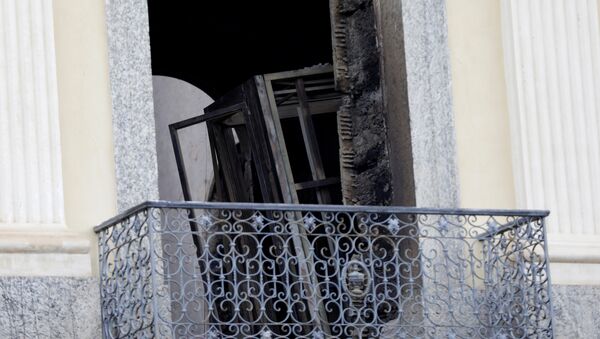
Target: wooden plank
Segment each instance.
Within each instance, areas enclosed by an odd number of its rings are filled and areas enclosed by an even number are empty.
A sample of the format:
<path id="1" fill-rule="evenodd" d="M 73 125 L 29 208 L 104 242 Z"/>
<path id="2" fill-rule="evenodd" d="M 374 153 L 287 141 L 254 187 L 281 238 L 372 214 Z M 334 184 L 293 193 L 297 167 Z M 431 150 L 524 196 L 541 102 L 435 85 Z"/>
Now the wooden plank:
<path id="1" fill-rule="evenodd" d="M 304 141 L 313 180 L 321 180 L 325 179 L 325 174 L 317 138 L 310 112 L 308 98 L 305 89 L 302 77 L 296 80 L 296 89 L 298 94 L 299 102 L 298 111 L 300 123 Z M 317 199 L 320 204 L 328 204 L 332 201 L 328 190 L 320 189 L 317 192 Z"/>
<path id="2" fill-rule="evenodd" d="M 264 117 L 273 151 L 274 155 L 279 157 L 275 162 L 280 167 L 277 172 L 284 178 L 280 178 L 284 200 L 287 198 L 290 203 L 299 203 L 288 156 L 275 97 L 273 91 L 271 79 L 278 78 L 272 74 L 271 75 L 262 77 L 255 77 L 257 84 L 257 88 L 261 102 L 265 111 Z M 309 267 L 315 267 L 312 259 L 310 255 L 310 250 L 307 243 L 302 239 L 306 239 L 306 234 L 305 230 L 297 225 L 292 225 L 293 237 L 293 244 L 300 263 L 298 274 L 310 277 L 305 287 L 308 291 L 312 288 L 308 285 L 317 286 L 319 279 L 315 273 L 311 274 Z M 327 323 L 323 323 L 320 319 L 327 319 L 327 312 L 323 305 L 319 306 L 317 301 L 322 300 L 320 289 L 316 289 L 315 292 L 316 297 L 312 300 L 307 300 L 309 305 L 309 311 L 311 314 L 311 318 L 315 320 L 315 325 L 323 330 L 326 334 L 331 332 Z M 296 76 L 302 76 L 306 73 L 302 71 L 294 71 L 279 75 L 289 78 L 292 73 Z M 295 216 L 298 221 L 302 219 L 301 213 L 297 212 Z M 299 315 L 304 318 L 303 314 Z"/>
<path id="3" fill-rule="evenodd" d="M 283 202 L 279 184 L 276 166 L 273 159 L 272 152 L 268 138 L 264 119 L 264 115 L 256 85 L 253 79 L 243 85 L 247 104 L 247 108 L 244 112 L 244 116 L 247 123 L 247 130 L 250 136 L 253 157 L 264 202 Z"/>
<path id="4" fill-rule="evenodd" d="M 244 179 L 243 172 L 243 164 L 240 158 L 239 153 L 234 135 L 234 129 L 223 126 L 223 132 L 226 150 L 226 157 L 229 161 L 230 167 L 232 174 L 232 181 L 236 187 L 236 193 L 238 197 L 236 201 L 243 202 L 249 202 L 250 200 L 247 194 L 248 190 L 247 183 Z"/>
<path id="5" fill-rule="evenodd" d="M 185 163 L 181 148 L 178 132 L 175 128 L 169 128 L 172 143 L 174 150 L 177 168 L 183 193 L 184 201 L 192 201 L 189 185 L 185 168 Z M 193 208 L 188 211 L 188 217 L 190 221 L 190 229 L 192 232 L 192 236 L 193 242 L 196 248 L 196 254 L 199 259 L 202 255 L 202 243 L 197 223 L 191 220 L 195 220 L 195 214 Z"/>
<path id="6" fill-rule="evenodd" d="M 255 77 L 256 86 L 263 112 L 269 142 L 271 146 L 275 165 L 276 165 L 283 200 L 286 203 L 298 204 L 299 200 L 294 185 L 293 177 L 281 126 L 271 82 L 262 77 Z M 318 282 L 318 278 L 315 273 L 310 274 L 310 267 L 315 267 L 310 254 L 310 250 L 307 243 L 302 239 L 306 239 L 306 234 L 305 230 L 297 225 L 291 225 L 292 241 L 299 263 L 298 267 L 299 271 L 293 273 L 298 276 L 306 276 L 310 277 L 305 283 L 305 289 L 310 290 L 311 286 L 317 286 Z M 327 325 L 321 323 L 321 319 L 325 316 L 326 312 L 325 308 L 317 306 L 317 300 L 321 300 L 321 297 L 317 297 L 316 300 L 308 300 L 308 310 L 310 317 L 306 314 L 302 312 L 298 313 L 299 320 L 303 323 L 307 323 L 309 318 L 315 319 L 316 326 L 323 328 L 328 332 L 329 331 Z M 298 220 L 302 220 L 302 213 L 296 212 L 294 217 Z M 316 289 L 315 294 L 320 295 L 320 290 Z M 300 293 L 299 289 L 296 293 Z"/>
<path id="7" fill-rule="evenodd" d="M 331 89 L 331 90 L 335 89 L 335 87 L 332 83 L 331 85 L 327 85 L 317 86 L 306 88 L 305 89 L 306 92 L 316 91 L 323 90 Z M 296 93 L 296 89 L 284 89 L 286 90 L 282 90 L 274 91 L 274 95 L 291 94 Z"/>
<path id="8" fill-rule="evenodd" d="M 327 83 L 334 83 L 333 74 L 331 78 L 320 79 L 314 80 L 305 80 L 305 84 L 307 87 L 309 86 Z M 284 81 L 280 80 L 276 82 L 279 84 L 295 87 L 295 81 Z"/>
<path id="9" fill-rule="evenodd" d="M 338 109 L 341 104 L 341 99 L 337 99 L 314 102 L 309 103 L 309 108 L 311 115 L 330 114 L 336 114 Z M 279 106 L 278 109 L 279 115 L 282 120 L 294 117 L 298 117 L 297 104 L 292 105 L 287 105 Z"/>
<path id="10" fill-rule="evenodd" d="M 311 115 L 332 114 L 336 114 L 338 109 L 341 104 L 341 99 L 338 98 L 333 99 L 311 102 L 309 104 Z M 280 105 L 277 106 L 280 120 L 283 120 L 298 117 L 297 106 L 297 102 L 292 104 Z M 233 127 L 245 124 L 247 123 L 243 116 L 237 114 L 223 120 L 223 124 L 227 126 Z"/>
<path id="11" fill-rule="evenodd" d="M 332 65 L 319 65 L 303 69 L 290 71 L 265 74 L 263 79 L 267 82 L 283 79 L 303 77 L 319 74 L 328 73 L 332 73 L 333 69 Z"/>
<path id="12" fill-rule="evenodd" d="M 295 92 L 294 92 L 281 97 L 276 97 L 277 100 L 276 105 L 279 106 L 286 102 L 287 101 L 295 96 Z"/>
<path id="13" fill-rule="evenodd" d="M 313 179 L 315 181 L 325 180 L 325 174 L 317 138 L 313 123 L 309 105 L 308 97 L 305 90 L 303 78 L 296 79 L 296 88 L 299 100 L 298 113 L 301 128 Z M 317 199 L 320 204 L 328 204 L 332 201 L 328 190 L 323 187 L 317 190 Z M 327 241 L 330 253 L 335 253 L 335 245 L 331 239 Z M 324 310 L 319 310 L 322 317 L 327 320 L 327 312 Z M 331 333 L 329 328 L 325 325 L 322 329 L 327 333 Z"/>
<path id="14" fill-rule="evenodd" d="M 174 154 L 177 168 L 181 186 L 182 187 L 183 197 L 185 201 L 192 201 L 191 194 L 189 184 L 185 167 L 185 163 L 183 155 L 181 148 L 181 145 L 177 129 L 173 125 L 169 125 L 169 129 L 172 145 L 174 150 Z"/>
<path id="15" fill-rule="evenodd" d="M 237 159 L 237 152 L 231 131 L 229 129 L 225 130 L 220 124 L 215 124 L 213 129 L 217 151 L 218 160 L 223 172 L 224 180 L 230 202 L 245 202 L 245 186 L 239 174 L 241 167 Z"/>
<path id="16" fill-rule="evenodd" d="M 270 144 L 282 194 L 283 203 L 298 204 L 299 202 L 296 191 L 294 187 L 294 182 L 287 151 L 274 96 L 271 83 L 261 76 L 255 77 L 256 86 L 263 113 L 269 144 Z"/>
<path id="17" fill-rule="evenodd" d="M 241 173 L 242 167 L 236 147 L 233 130 L 215 122 L 213 130 L 217 147 L 217 153 L 224 175 L 226 187 L 231 201 L 238 202 L 249 202 L 247 185 Z M 247 277 L 255 272 L 247 272 L 243 265 L 235 261 L 228 264 L 237 266 L 240 271 L 230 270 L 230 281 L 237 281 L 236 276 Z M 259 309 L 260 305 L 255 302 L 251 310 L 240 310 L 246 319 L 249 319 L 251 323 L 257 321 L 260 313 Z M 249 237 L 242 235 L 239 239 L 239 247 L 237 250 L 241 253 L 248 249 L 252 249 L 252 242 Z M 227 246 L 225 242 L 234 240 L 228 237 L 223 237 L 224 245 Z M 243 284 L 240 288 L 247 293 L 251 293 Z"/>
<path id="18" fill-rule="evenodd" d="M 339 184 L 340 182 L 340 178 L 336 177 L 332 178 L 328 178 L 320 180 L 310 181 L 305 182 L 297 183 L 295 185 L 296 190 L 305 190 L 324 187 Z"/>
<path id="19" fill-rule="evenodd" d="M 240 112 L 244 109 L 245 105 L 244 103 L 240 103 L 232 106 L 216 110 L 212 112 L 200 115 L 184 120 L 169 125 L 169 128 L 173 128 L 177 130 L 181 129 L 204 122 L 208 121 L 221 119 L 234 114 Z"/>
<path id="20" fill-rule="evenodd" d="M 214 124 L 210 122 L 207 122 L 207 129 L 209 137 L 209 141 L 211 145 L 211 157 L 213 164 L 213 174 L 214 172 L 216 195 L 217 201 L 227 201 L 229 200 L 226 194 L 225 184 L 222 175 L 222 171 L 218 159 L 217 150 L 216 139 L 214 131 Z"/>
<path id="21" fill-rule="evenodd" d="M 247 129 L 253 150 L 252 153 L 258 176 L 264 201 L 283 202 L 280 189 L 277 171 L 272 154 L 272 149 L 268 140 L 266 125 L 264 120 L 266 112 L 263 109 L 254 79 L 243 84 L 248 109 L 245 113 L 245 118 L 247 122 Z M 272 238 L 274 250 L 279 249 L 282 256 L 285 245 L 284 240 L 278 237 Z M 283 274 L 289 269 L 293 274 L 297 276 L 297 270 L 283 263 L 278 263 L 277 267 L 279 274 Z M 278 319 L 281 321 L 285 321 L 285 316 L 273 310 L 266 310 L 270 319 Z M 305 323 L 310 319 L 297 307 L 293 309 L 299 314 L 299 318 Z M 272 218 L 274 217 L 271 212 L 265 211 L 266 216 Z M 294 288 L 294 293 L 301 293 L 300 288 Z M 275 232 L 272 226 L 268 226 L 271 232 Z"/>
<path id="22" fill-rule="evenodd" d="M 334 91 L 329 91 L 325 92 L 321 91 L 319 92 L 313 92 L 310 99 L 310 102 L 326 101 L 331 100 L 341 99 L 341 93 Z M 277 107 L 285 105 L 290 105 L 298 103 L 297 94 L 294 89 L 293 93 L 282 95 L 274 96 L 277 101 Z"/>
<path id="23" fill-rule="evenodd" d="M 235 130 L 240 142 L 239 144 L 241 148 L 242 156 L 242 164 L 243 178 L 246 185 L 246 195 L 248 198 L 248 202 L 254 202 L 254 187 L 253 182 L 252 155 L 250 141 L 248 135 L 247 130 L 245 126 L 237 126 Z"/>

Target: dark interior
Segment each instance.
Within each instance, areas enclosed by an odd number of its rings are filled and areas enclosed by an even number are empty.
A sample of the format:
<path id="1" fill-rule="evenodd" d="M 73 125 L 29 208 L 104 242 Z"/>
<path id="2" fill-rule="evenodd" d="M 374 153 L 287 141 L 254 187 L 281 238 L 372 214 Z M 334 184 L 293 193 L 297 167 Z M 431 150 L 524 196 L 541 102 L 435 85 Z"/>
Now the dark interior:
<path id="1" fill-rule="evenodd" d="M 332 64 L 332 50 L 329 0 L 191 1 L 148 0 L 152 65 L 152 75 L 170 76 L 185 81 L 199 88 L 216 100 L 220 98 L 255 75 L 294 70 L 321 64 Z M 336 118 L 335 114 L 328 116 L 312 116 L 321 150 L 325 172 L 328 177 L 339 177 L 339 149 Z M 291 166 L 296 182 L 310 181 L 311 173 L 298 119 L 294 118 L 282 123 Z M 300 203 L 316 203 L 316 190 L 310 189 L 299 193 Z M 341 188 L 338 183 L 331 198 L 334 203 L 342 203 Z"/>
<path id="2" fill-rule="evenodd" d="M 213 1 L 180 1 L 148 0 L 149 11 L 152 66 L 153 74 L 177 78 L 191 83 L 215 99 L 253 75 L 269 73 L 302 68 L 321 63 L 332 63 L 331 33 L 328 0 L 276 0 L 242 1 L 221 0 Z"/>

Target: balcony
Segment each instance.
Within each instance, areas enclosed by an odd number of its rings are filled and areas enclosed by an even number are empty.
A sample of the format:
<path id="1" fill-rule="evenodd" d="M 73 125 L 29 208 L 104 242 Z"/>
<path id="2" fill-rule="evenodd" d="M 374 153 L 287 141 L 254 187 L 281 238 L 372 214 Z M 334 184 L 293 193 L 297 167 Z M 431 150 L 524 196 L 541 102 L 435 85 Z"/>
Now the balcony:
<path id="1" fill-rule="evenodd" d="M 106 338 L 374 338 L 553 338 L 550 276 L 547 258 L 545 219 L 548 213 L 542 211 L 448 210 L 388 207 L 219 203 L 146 202 L 95 228 L 99 238 L 103 333 Z"/>

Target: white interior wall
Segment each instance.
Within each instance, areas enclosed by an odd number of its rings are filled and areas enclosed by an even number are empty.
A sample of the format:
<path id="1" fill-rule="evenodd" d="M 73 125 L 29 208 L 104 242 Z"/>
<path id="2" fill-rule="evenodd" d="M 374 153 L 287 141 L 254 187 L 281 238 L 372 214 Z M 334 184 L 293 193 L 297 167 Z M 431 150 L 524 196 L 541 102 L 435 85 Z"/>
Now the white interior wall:
<path id="1" fill-rule="evenodd" d="M 184 200 L 176 165 L 169 129 L 169 124 L 177 122 L 202 114 L 205 107 L 214 101 L 200 89 L 182 80 L 164 76 L 153 76 L 153 90 L 157 143 L 158 166 L 159 176 L 159 192 L 161 200 L 172 200 L 177 201 Z M 193 200 L 206 201 L 209 187 L 212 180 L 212 164 L 207 132 L 204 124 L 194 126 L 180 130 L 179 135 L 191 192 Z"/>

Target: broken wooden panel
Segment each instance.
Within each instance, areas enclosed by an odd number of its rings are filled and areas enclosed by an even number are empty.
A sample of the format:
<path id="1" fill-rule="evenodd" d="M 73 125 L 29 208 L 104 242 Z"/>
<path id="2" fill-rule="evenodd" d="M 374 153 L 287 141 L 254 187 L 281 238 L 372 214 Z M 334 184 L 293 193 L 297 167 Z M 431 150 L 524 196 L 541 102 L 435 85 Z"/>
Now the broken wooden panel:
<path id="1" fill-rule="evenodd" d="M 341 104 L 340 94 L 336 91 L 332 67 L 328 65 L 320 65 L 311 68 L 256 76 L 240 85 L 205 109 L 204 115 L 171 125 L 176 155 L 181 152 L 177 140 L 177 130 L 199 123 L 207 123 L 215 172 L 214 198 L 222 201 L 241 202 L 272 202 L 329 204 L 342 202 L 341 190 L 337 112 Z M 176 157 L 183 189 L 188 191 L 184 162 L 181 156 Z"/>

